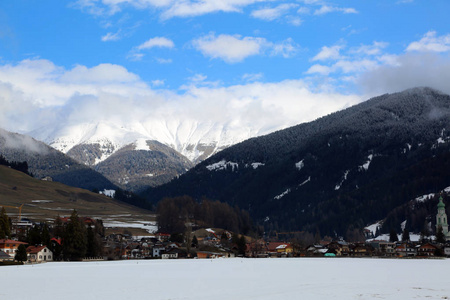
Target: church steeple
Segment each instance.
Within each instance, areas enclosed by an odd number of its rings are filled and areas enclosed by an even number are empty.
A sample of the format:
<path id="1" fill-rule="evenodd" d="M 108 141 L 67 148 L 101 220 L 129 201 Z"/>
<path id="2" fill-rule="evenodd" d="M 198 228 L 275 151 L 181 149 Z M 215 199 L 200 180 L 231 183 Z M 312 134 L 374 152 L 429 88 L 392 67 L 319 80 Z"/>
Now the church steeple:
<path id="1" fill-rule="evenodd" d="M 444 205 L 442 196 L 440 196 L 438 206 L 437 204 L 438 211 L 437 209 L 436 222 L 436 230 L 438 230 L 439 226 L 441 226 L 443 230 L 444 235 L 447 236 L 448 234 L 448 223 L 447 216 L 445 210 L 445 203 Z"/>

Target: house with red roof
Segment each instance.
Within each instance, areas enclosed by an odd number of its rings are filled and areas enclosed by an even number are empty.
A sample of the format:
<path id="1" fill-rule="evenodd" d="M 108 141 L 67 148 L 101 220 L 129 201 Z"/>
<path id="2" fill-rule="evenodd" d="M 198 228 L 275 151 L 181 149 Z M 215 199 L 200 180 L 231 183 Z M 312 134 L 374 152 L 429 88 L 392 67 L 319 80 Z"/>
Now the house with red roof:
<path id="1" fill-rule="evenodd" d="M 28 258 L 28 261 L 33 262 L 40 262 L 53 261 L 53 254 L 51 250 L 46 246 L 30 246 L 26 249 Z"/>
<path id="2" fill-rule="evenodd" d="M 14 258 L 18 248 L 20 244 L 27 245 L 27 243 L 13 240 L 7 239 L 0 239 L 0 250 L 11 256 L 13 258 Z"/>

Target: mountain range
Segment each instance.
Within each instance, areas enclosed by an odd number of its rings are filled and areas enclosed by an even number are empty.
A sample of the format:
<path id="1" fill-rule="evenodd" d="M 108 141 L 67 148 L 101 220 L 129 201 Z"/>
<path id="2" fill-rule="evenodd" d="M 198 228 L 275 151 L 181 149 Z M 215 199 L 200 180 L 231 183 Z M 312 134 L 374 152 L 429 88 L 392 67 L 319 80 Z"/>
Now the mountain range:
<path id="1" fill-rule="evenodd" d="M 419 196 L 440 191 L 450 185 L 450 134 L 450 96 L 429 88 L 415 88 L 399 93 L 381 95 L 349 108 L 307 123 L 248 140 L 227 148 L 198 164 L 186 173 L 166 184 L 146 191 L 147 202 L 157 203 L 162 197 L 188 195 L 200 201 L 203 197 L 222 201 L 248 210 L 251 216 L 268 231 L 273 230 L 307 231 L 330 235 L 346 235 L 357 229 L 386 218 L 389 213 Z M 426 220 L 419 220 L 414 225 L 423 224 Z M 405 209 L 404 219 L 409 219 Z"/>
<path id="2" fill-rule="evenodd" d="M 118 187 L 102 175 L 89 167 L 79 163 L 73 159 L 47 145 L 28 136 L 15 133 L 0 129 L 0 155 L 4 156 L 8 161 L 27 162 L 30 172 L 38 179 L 46 178 L 50 180 L 57 181 L 72 186 L 92 190 L 116 189 Z"/>
<path id="3" fill-rule="evenodd" d="M 267 133 L 263 129 L 237 126 L 231 122 L 223 124 L 218 122 L 201 122 L 190 120 L 179 121 L 175 120 L 150 120 L 137 123 L 132 121 L 128 124 L 120 124 L 110 121 L 98 121 L 90 123 L 72 124 L 68 121 L 55 127 L 40 128 L 27 134 L 66 154 L 77 162 L 90 167 L 101 173 L 119 187 L 137 192 L 148 186 L 156 186 L 167 182 L 185 172 L 197 163 L 228 147 L 251 137 Z"/>

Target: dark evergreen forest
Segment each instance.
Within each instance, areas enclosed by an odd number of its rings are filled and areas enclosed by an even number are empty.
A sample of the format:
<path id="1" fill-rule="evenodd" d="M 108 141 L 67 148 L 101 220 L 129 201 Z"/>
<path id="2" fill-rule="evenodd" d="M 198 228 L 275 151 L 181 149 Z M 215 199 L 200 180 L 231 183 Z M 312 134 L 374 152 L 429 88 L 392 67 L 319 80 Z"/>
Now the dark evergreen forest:
<path id="1" fill-rule="evenodd" d="M 420 209 L 420 214 L 412 213 L 405 205 L 418 196 L 438 192 L 450 185 L 450 96 L 428 88 L 417 88 L 399 93 L 382 95 L 345 110 L 331 114 L 312 122 L 303 124 L 265 136 L 251 139 L 223 150 L 195 167 L 185 174 L 165 185 L 147 190 L 144 195 L 149 203 L 157 203 L 165 197 L 188 195 L 199 201 L 205 197 L 241 207 L 249 212 L 251 217 L 267 231 L 304 231 L 333 236 L 342 236 L 387 217 L 384 229 L 388 234 L 390 227 L 398 228 L 403 220 L 408 219 L 411 231 L 420 232 L 427 217 L 435 213 L 431 204 Z M 217 163 L 222 164 L 223 168 L 213 168 Z M 257 168 L 253 167 L 253 163 L 261 163 Z"/>

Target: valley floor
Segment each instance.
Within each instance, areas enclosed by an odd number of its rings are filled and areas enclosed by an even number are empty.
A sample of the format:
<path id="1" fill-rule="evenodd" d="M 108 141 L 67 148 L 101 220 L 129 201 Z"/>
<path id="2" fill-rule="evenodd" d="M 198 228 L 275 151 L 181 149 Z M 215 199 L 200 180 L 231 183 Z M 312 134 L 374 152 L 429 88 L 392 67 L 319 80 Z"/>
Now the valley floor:
<path id="1" fill-rule="evenodd" d="M 450 298 L 450 288 L 448 281 L 449 259 L 394 259 L 324 258 L 294 258 L 250 259 L 235 258 L 211 260 L 138 260 L 102 262 L 58 262 L 34 265 L 0 267 L 0 299 L 144 299 L 162 300 L 191 299 L 217 300 L 242 299 L 446 299 Z"/>

